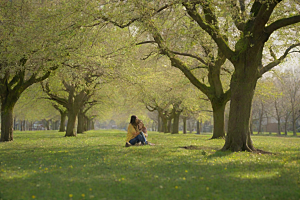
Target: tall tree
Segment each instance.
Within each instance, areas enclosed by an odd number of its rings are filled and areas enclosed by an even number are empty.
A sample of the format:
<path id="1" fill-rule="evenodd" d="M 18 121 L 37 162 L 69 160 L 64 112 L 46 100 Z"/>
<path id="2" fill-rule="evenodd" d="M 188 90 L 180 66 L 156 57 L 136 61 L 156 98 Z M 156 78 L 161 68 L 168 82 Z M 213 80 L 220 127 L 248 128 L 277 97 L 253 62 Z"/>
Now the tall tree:
<path id="1" fill-rule="evenodd" d="M 264 74 L 283 61 L 284 59 L 294 47 L 300 46 L 300 42 L 288 40 L 288 37 L 281 37 L 276 39 L 292 44 L 285 49 L 274 53 L 271 47 L 270 51 L 273 61 L 268 61 L 263 60 L 263 50 L 272 35 L 280 29 L 294 28 L 290 26 L 300 22 L 300 17 L 299 12 L 295 6 L 296 1 L 272 0 L 261 1 L 257 0 L 247 1 L 241 0 L 238 4 L 236 0 L 216 1 L 206 0 L 202 1 L 194 0 L 183 0 L 181 1 L 162 1 L 151 1 L 151 3 L 143 1 L 135 1 L 131 4 L 126 1 L 119 2 L 119 7 L 113 8 L 120 13 L 120 7 L 128 5 L 127 9 L 131 9 L 132 18 L 124 23 L 124 17 L 121 22 L 104 14 L 105 7 L 101 9 L 99 18 L 111 22 L 120 27 L 126 26 L 135 22 L 141 23 L 152 37 L 149 41 L 145 41 L 142 43 L 156 43 L 162 54 L 167 55 L 171 61 L 172 65 L 181 69 L 189 77 L 187 68 L 185 62 L 179 59 L 180 55 L 171 49 L 165 36 L 168 30 L 162 30 L 158 25 L 159 18 L 154 18 L 160 13 L 166 14 L 160 16 L 164 17 L 182 5 L 181 11 L 186 13 L 191 21 L 208 34 L 218 47 L 218 58 L 223 56 L 231 62 L 235 68 L 231 78 L 230 91 L 223 94 L 231 95 L 230 109 L 228 127 L 228 131 L 225 144 L 222 149 L 236 151 L 255 151 L 250 135 L 250 121 L 252 101 L 257 81 Z M 283 9 L 287 14 L 283 16 L 279 14 Z M 107 6 L 108 10 L 112 7 Z M 279 57 L 275 54 L 281 54 Z M 226 16 L 229 12 L 230 16 Z"/>
<path id="2" fill-rule="evenodd" d="M 94 94 L 98 85 L 104 82 L 100 79 L 101 75 L 99 71 L 92 71 L 92 68 L 83 68 L 69 69 L 65 68 L 64 71 L 60 71 L 61 74 L 55 77 L 55 81 L 52 80 L 50 85 L 50 82 L 42 83 L 43 88 L 44 92 L 50 97 L 47 99 L 54 101 L 59 104 L 63 106 L 67 109 L 68 115 L 68 120 L 66 132 L 65 136 L 76 136 L 77 134 L 75 128 L 77 118 L 78 114 L 85 104 L 89 102 Z M 71 77 L 65 77 L 64 73 L 69 73 Z M 56 89 L 55 88 L 63 88 L 64 93 Z M 59 80 L 60 84 L 57 84 L 57 79 L 59 76 Z"/>
<path id="3" fill-rule="evenodd" d="M 214 130 L 212 138 L 216 138 L 225 137 L 224 120 L 224 113 L 226 104 L 230 98 L 230 91 L 226 86 L 224 87 L 221 81 L 221 71 L 230 71 L 224 65 L 226 60 L 225 56 L 216 45 L 212 45 L 204 31 L 196 28 L 194 24 L 190 22 L 182 8 L 177 5 L 181 1 L 170 2 L 166 1 L 162 2 L 156 1 L 151 1 L 150 5 L 147 1 L 138 2 L 133 0 L 132 4 L 125 2 L 120 2 L 113 5 L 119 13 L 124 14 L 131 7 L 135 7 L 133 17 L 126 22 L 122 23 L 123 20 L 118 20 L 117 17 L 112 17 L 105 14 L 106 8 L 111 12 L 111 6 L 103 7 L 103 14 L 98 18 L 110 22 L 122 28 L 129 26 L 134 22 L 139 22 L 137 25 L 142 33 L 146 30 L 148 34 L 147 38 L 152 37 L 152 40 L 141 40 L 142 37 L 137 37 L 137 44 L 156 44 L 160 54 L 166 55 L 173 66 L 181 70 L 188 79 L 193 84 L 209 98 L 213 109 L 214 123 Z M 120 11 L 121 5 L 126 8 Z M 196 37 L 199 35 L 204 35 L 201 37 Z M 206 74 L 206 80 L 204 77 Z"/>
<path id="4" fill-rule="evenodd" d="M 56 24 L 62 15 L 56 13 L 51 4 L 41 4 L 28 1 L 1 1 L 1 23 L 0 30 L 1 34 L 0 43 L 0 86 L 1 108 L 1 141 L 13 141 L 13 109 L 20 96 L 29 86 L 42 81 L 49 77 L 50 73 L 58 67 L 61 59 L 67 56 L 66 43 L 60 38 L 65 34 L 60 32 L 61 28 L 61 24 Z"/>

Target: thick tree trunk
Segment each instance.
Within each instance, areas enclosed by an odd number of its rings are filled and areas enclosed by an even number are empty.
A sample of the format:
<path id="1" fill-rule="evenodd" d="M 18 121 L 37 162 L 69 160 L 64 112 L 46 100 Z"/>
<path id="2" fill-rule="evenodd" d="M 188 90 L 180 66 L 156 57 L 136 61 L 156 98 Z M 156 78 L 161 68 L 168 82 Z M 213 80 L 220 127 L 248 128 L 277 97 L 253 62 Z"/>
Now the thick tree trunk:
<path id="1" fill-rule="evenodd" d="M 77 134 L 80 134 L 84 132 L 84 125 L 85 117 L 83 113 L 81 112 L 79 112 L 78 115 L 78 121 L 77 130 Z"/>
<path id="2" fill-rule="evenodd" d="M 221 150 L 242 151 L 252 151 L 257 150 L 253 146 L 250 136 L 250 121 L 252 101 L 256 84 L 256 80 L 247 79 L 249 80 L 240 80 L 237 82 L 231 82 L 231 97 L 229 118 L 228 131 L 226 138 L 225 144 Z"/>
<path id="3" fill-rule="evenodd" d="M 60 123 L 59 132 L 65 132 L 65 126 L 67 114 L 66 112 L 62 112 L 61 114 L 61 118 Z"/>
<path id="4" fill-rule="evenodd" d="M 65 137 L 74 136 L 78 135 L 76 133 L 75 127 L 76 123 L 77 113 L 76 113 L 69 111 L 68 114 L 68 120 L 66 132 Z"/>
<path id="5" fill-rule="evenodd" d="M 1 141 L 4 142 L 9 141 L 13 141 L 13 106 L 8 106 L 4 104 L 2 104 L 1 109 Z"/>
<path id="6" fill-rule="evenodd" d="M 158 132 L 164 132 L 163 128 L 163 124 L 162 119 L 159 113 L 158 115 Z"/>
<path id="7" fill-rule="evenodd" d="M 179 132 L 179 125 L 180 113 L 178 113 L 174 115 L 174 117 L 172 129 L 172 134 L 178 134 Z"/>
<path id="8" fill-rule="evenodd" d="M 166 118 L 162 118 L 162 130 L 164 133 L 168 133 L 168 120 Z"/>
<path id="9" fill-rule="evenodd" d="M 84 117 L 84 125 L 83 123 L 84 131 L 92 130 L 91 129 L 91 122 L 92 120 L 85 116 Z"/>
<path id="10" fill-rule="evenodd" d="M 224 116 L 226 103 L 212 102 L 213 114 L 213 119 L 214 123 L 213 130 L 213 135 L 211 139 L 221 138 L 225 138 L 225 128 L 224 124 L 225 122 L 225 118 Z"/>
<path id="11" fill-rule="evenodd" d="M 183 119 L 183 134 L 186 134 L 187 132 L 187 119 L 185 116 Z"/>

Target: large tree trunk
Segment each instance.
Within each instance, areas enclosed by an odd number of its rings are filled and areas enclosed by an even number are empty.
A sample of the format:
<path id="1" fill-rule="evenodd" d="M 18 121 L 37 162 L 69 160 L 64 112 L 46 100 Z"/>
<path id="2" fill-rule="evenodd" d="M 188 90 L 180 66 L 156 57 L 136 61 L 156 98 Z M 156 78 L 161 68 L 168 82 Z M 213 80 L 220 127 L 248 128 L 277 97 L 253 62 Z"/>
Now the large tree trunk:
<path id="1" fill-rule="evenodd" d="M 78 118 L 77 133 L 79 134 L 84 132 L 84 124 L 85 118 L 84 114 L 80 111 L 78 114 Z"/>
<path id="2" fill-rule="evenodd" d="M 4 104 L 2 102 L 1 111 L 1 140 L 2 142 L 7 141 L 13 141 L 13 106 Z"/>
<path id="3" fill-rule="evenodd" d="M 167 119 L 163 117 L 162 120 L 162 130 L 164 133 L 168 133 L 168 120 Z"/>
<path id="4" fill-rule="evenodd" d="M 216 102 L 211 102 L 213 110 L 213 119 L 214 123 L 213 130 L 213 135 L 211 139 L 221 138 L 225 138 L 225 127 L 224 125 L 225 119 L 224 115 L 225 111 L 226 101 L 225 103 L 221 102 L 222 103 Z"/>
<path id="5" fill-rule="evenodd" d="M 158 132 L 165 132 L 163 131 L 163 127 L 162 116 L 161 118 L 160 114 L 158 114 Z"/>
<path id="6" fill-rule="evenodd" d="M 228 131 L 226 138 L 225 144 L 222 150 L 241 151 L 254 151 L 255 149 L 253 146 L 250 136 L 250 121 L 252 101 L 256 84 L 256 80 L 251 80 L 251 78 L 247 79 L 245 78 L 236 81 L 237 77 L 233 77 L 231 85 L 231 98 L 229 118 Z"/>
<path id="7" fill-rule="evenodd" d="M 176 113 L 174 116 L 173 124 L 172 129 L 172 134 L 178 134 L 179 132 L 179 125 L 180 113 Z"/>
<path id="8" fill-rule="evenodd" d="M 71 112 L 69 109 L 68 114 L 68 120 L 66 132 L 65 137 L 71 136 L 75 136 L 77 135 L 76 132 L 75 127 L 76 123 L 77 113 Z"/>
<path id="9" fill-rule="evenodd" d="M 60 123 L 59 132 L 65 132 L 65 126 L 67 114 L 67 112 L 61 112 L 61 122 Z"/>
<path id="10" fill-rule="evenodd" d="M 91 123 L 92 119 L 90 119 L 86 116 L 84 116 L 84 131 L 92 130 L 91 129 Z"/>

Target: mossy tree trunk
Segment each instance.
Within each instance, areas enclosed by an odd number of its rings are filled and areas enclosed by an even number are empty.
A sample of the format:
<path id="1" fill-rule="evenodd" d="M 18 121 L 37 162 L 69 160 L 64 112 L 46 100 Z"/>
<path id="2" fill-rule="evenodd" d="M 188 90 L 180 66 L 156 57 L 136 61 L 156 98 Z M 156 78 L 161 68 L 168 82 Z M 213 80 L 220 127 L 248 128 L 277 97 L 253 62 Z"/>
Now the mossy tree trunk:
<path id="1" fill-rule="evenodd" d="M 5 142 L 8 141 L 13 141 L 13 111 L 14 107 L 21 95 L 28 87 L 49 77 L 50 71 L 46 72 L 43 76 L 39 77 L 38 78 L 36 73 L 32 73 L 28 79 L 25 78 L 25 70 L 20 70 L 12 75 L 8 70 L 0 79 L 0 87 L 1 109 L 1 141 Z M 20 62 L 23 67 L 27 61 L 27 60 L 23 58 Z"/>
<path id="2" fill-rule="evenodd" d="M 172 134 L 178 134 L 179 132 L 179 121 L 181 112 L 176 112 L 178 113 L 175 113 L 174 117 L 172 130 Z"/>
<path id="3" fill-rule="evenodd" d="M 223 150 L 227 150 L 229 149 L 233 151 L 253 151 L 255 150 L 252 143 L 250 136 L 250 116 L 252 101 L 256 84 L 256 81 L 245 81 L 241 80 L 237 80 L 237 82 L 232 82 L 231 89 L 231 98 L 230 107 L 228 128 L 228 132 L 226 137 L 226 141 Z"/>
<path id="4" fill-rule="evenodd" d="M 62 114 L 61 112 L 61 117 L 59 129 L 59 132 L 64 132 L 65 130 L 65 126 L 67 114 L 67 112 L 63 112 Z"/>
<path id="5" fill-rule="evenodd" d="M 78 135 L 79 133 L 83 133 L 85 130 L 84 131 L 85 127 L 85 117 L 83 112 L 81 108 L 80 111 L 78 114 L 78 120 L 77 131 Z"/>
<path id="6" fill-rule="evenodd" d="M 14 105 L 7 105 L 13 103 L 8 103 L 4 104 L 2 100 L 1 111 L 1 141 L 13 141 L 13 109 Z"/>
<path id="7" fill-rule="evenodd" d="M 225 138 L 225 124 L 224 126 L 225 120 L 225 114 L 224 116 L 225 110 L 226 102 L 219 102 L 211 101 L 212 106 L 213 110 L 213 124 L 214 122 L 213 131 L 213 135 L 211 139 L 224 138 Z"/>

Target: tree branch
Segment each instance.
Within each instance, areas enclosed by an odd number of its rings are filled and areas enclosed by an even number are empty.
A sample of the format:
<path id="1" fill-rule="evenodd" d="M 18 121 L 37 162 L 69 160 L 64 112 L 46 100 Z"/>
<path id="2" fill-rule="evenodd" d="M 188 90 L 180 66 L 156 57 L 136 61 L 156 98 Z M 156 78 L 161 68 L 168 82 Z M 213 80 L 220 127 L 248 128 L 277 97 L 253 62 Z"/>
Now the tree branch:
<path id="1" fill-rule="evenodd" d="M 245 8 L 245 4 L 244 0 L 239 0 L 240 4 L 240 10 L 239 7 L 237 5 L 236 0 L 229 0 L 228 3 L 231 7 L 231 10 L 232 18 L 235 24 L 238 29 L 238 30 L 243 31 L 245 24 L 244 20 L 245 20 L 244 16 Z"/>
<path id="2" fill-rule="evenodd" d="M 193 55 L 188 53 L 182 53 L 174 51 L 169 51 L 172 53 L 178 55 L 185 56 L 197 59 L 199 61 L 205 65 L 208 65 L 203 59 L 198 56 Z"/>
<path id="3" fill-rule="evenodd" d="M 269 35 L 270 35 L 275 31 L 283 27 L 288 26 L 293 24 L 298 23 L 300 22 L 300 15 L 296 15 L 298 16 L 294 16 L 286 18 L 280 19 L 274 22 L 273 23 L 266 27 L 264 31 Z"/>
<path id="4" fill-rule="evenodd" d="M 152 34 L 152 35 L 160 50 L 162 54 L 168 56 L 169 60 L 170 59 L 172 66 L 173 66 L 181 70 L 190 81 L 190 82 L 207 95 L 211 94 L 210 93 L 210 88 L 204 84 L 199 81 L 191 72 L 187 66 L 179 59 L 178 59 L 174 53 L 172 53 L 165 44 L 165 42 L 160 34 L 156 28 L 151 21 L 144 21 L 144 23 L 148 26 L 149 30 Z"/>
<path id="5" fill-rule="evenodd" d="M 260 75 L 262 75 L 270 70 L 282 62 L 284 58 L 288 55 L 290 50 L 298 46 L 300 46 L 300 43 L 296 43 L 298 44 L 294 44 L 287 48 L 285 52 L 280 58 L 275 60 L 264 67 L 263 66 L 260 70 Z"/>
<path id="6" fill-rule="evenodd" d="M 226 57 L 227 59 L 232 60 L 233 55 L 234 57 L 234 52 L 231 50 L 227 44 L 227 39 L 224 39 L 224 37 L 219 31 L 216 24 L 214 24 L 218 21 L 213 17 L 208 17 L 213 14 L 210 8 L 206 5 L 204 5 L 205 7 L 204 11 L 206 15 L 206 20 L 205 22 L 197 11 L 195 4 L 187 3 L 183 3 L 184 7 L 186 8 L 187 12 L 192 19 L 204 30 L 209 34 L 216 43 L 218 46 L 222 51 Z"/>
<path id="7" fill-rule="evenodd" d="M 144 42 L 136 43 L 136 45 L 149 44 L 156 44 L 156 42 L 154 41 L 142 41 Z"/>

